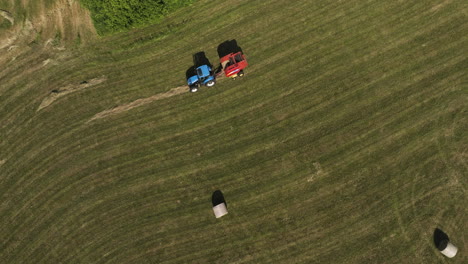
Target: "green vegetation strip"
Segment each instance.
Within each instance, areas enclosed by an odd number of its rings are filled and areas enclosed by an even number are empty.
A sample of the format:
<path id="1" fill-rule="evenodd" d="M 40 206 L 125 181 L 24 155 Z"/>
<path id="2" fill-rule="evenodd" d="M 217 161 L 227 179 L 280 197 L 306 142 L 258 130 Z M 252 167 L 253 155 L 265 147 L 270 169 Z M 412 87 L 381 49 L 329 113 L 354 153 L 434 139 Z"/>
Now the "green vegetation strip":
<path id="1" fill-rule="evenodd" d="M 80 0 L 85 7 L 91 10 L 93 20 L 99 34 L 107 34 L 127 30 L 131 28 L 139 27 L 160 21 L 163 17 L 177 9 L 192 4 L 196 0 L 154 0 L 150 1 L 134 0 Z"/>

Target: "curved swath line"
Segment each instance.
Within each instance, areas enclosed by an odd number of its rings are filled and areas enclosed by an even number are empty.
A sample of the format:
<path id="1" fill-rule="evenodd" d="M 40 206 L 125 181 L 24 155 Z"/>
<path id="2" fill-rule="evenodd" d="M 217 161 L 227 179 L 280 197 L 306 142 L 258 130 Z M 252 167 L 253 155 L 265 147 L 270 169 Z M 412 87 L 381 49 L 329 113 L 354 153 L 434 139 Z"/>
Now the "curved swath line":
<path id="1" fill-rule="evenodd" d="M 14 85 L 10 85 L 10 90 L 14 90 L 13 94 L 5 100 L 4 104 L 10 103 L 18 98 L 22 98 L 26 97 L 30 89 L 39 84 L 32 82 L 28 82 L 27 84 L 18 88 Z M 25 105 L 20 104 L 16 104 L 8 113 L 3 119 L 7 121 L 12 120 L 15 116 L 20 115 L 29 110 L 23 106 Z M 47 80 L 47 76 L 45 77 L 40 77 L 35 80 L 39 83 L 41 83 L 46 80 Z M 40 103 L 40 98 L 34 98 L 34 100 L 28 103 L 32 104 Z M 7 122 L 2 123 L 4 124 L 0 124 L 0 126 L 5 127 Z M 19 78 L 24 78 L 24 75 L 19 75 Z M 17 70 L 22 71 L 22 67 Z M 42 64 L 42 62 L 38 62 L 38 64 Z M 14 130 L 13 126 L 10 130 Z M 16 77 L 12 78 L 16 80 Z M 9 131 L 5 132 L 9 134 Z"/>
<path id="2" fill-rule="evenodd" d="M 4 93 L 9 90 L 3 90 L 3 87 L 10 87 L 9 91 L 10 90 L 14 90 L 14 94 L 8 98 L 11 100 L 5 100 L 4 103 L 8 103 L 16 97 L 21 94 L 27 92 L 29 87 L 35 84 L 31 83 L 25 87 L 17 87 L 16 83 L 24 78 L 24 74 L 28 75 L 41 68 L 42 68 L 42 60 L 40 58 L 44 56 L 44 54 L 38 51 L 37 53 L 25 55 L 25 58 L 21 61 L 15 61 L 14 67 L 10 64 L 4 69 L 0 73 L 0 79 L 2 82 L 0 93 Z M 31 64 L 31 61 L 35 61 L 38 60 L 36 64 Z M 6 76 L 10 76 L 12 77 L 6 80 Z"/>
<path id="3" fill-rule="evenodd" d="M 55 155 L 50 155 L 40 160 L 43 161 L 39 164 L 37 164 L 36 169 L 41 169 L 45 165 L 49 163 L 50 160 L 53 160 L 60 156 L 61 156 L 65 153 L 69 152 L 69 149 L 70 148 L 73 148 L 77 147 L 78 143 L 74 145 L 70 145 L 68 146 L 70 147 L 65 149 L 61 149 L 61 150 L 55 153 Z M 75 133 L 81 128 L 76 128 L 64 134 L 62 134 L 65 138 L 70 135 Z M 175 136 L 179 136 L 186 133 L 190 133 L 192 131 L 186 131 L 186 132 L 176 135 L 174 135 L 168 138 L 168 137 L 163 138 L 157 141 L 162 141 L 167 140 Z M 120 135 L 114 135 L 113 137 L 109 137 L 108 140 L 98 142 L 103 143 L 114 140 L 122 135 L 118 134 Z M 86 150 L 94 148 L 96 146 L 91 145 L 85 148 L 81 148 L 80 151 L 86 151 Z M 17 186 L 21 186 L 24 187 L 24 186 L 21 182 L 17 182 Z M 53 143 L 49 143 L 46 147 L 53 145 L 55 145 L 55 140 Z M 129 125 L 128 122 L 121 125 L 124 127 Z M 93 137 L 95 135 L 89 135 L 87 138 Z M 109 128 L 108 131 L 116 129 L 114 128 Z M 205 126 L 204 125 L 205 128 L 213 124 L 209 124 Z M 31 173 L 31 175 L 35 173 L 34 169 Z M 264 102 L 258 106 L 262 106 L 265 102 L 264 100 Z M 198 127 L 193 130 L 201 129 Z M 252 110 L 253 109 L 248 109 L 247 112 Z M 227 119 L 232 118 L 231 116 L 226 118 Z M 287 91 L 286 94 L 291 92 Z M 42 164 L 44 164 L 42 166 L 38 166 Z"/>
<path id="4" fill-rule="evenodd" d="M 116 210 L 116 212 L 118 215 L 120 211 L 120 214 L 125 214 L 123 213 L 122 212 L 122 208 L 116 208 L 113 210 Z M 112 212 L 105 212 L 110 214 L 113 215 L 115 214 Z M 115 196 L 119 196 L 119 194 L 115 194 Z M 68 212 L 67 215 L 69 215 Z M 112 196 L 114 196 L 113 194 Z"/>
<path id="5" fill-rule="evenodd" d="M 123 126 L 128 125 L 128 123 L 124 124 L 123 125 Z M 69 132 L 68 134 L 70 134 Z"/>
<path id="6" fill-rule="evenodd" d="M 382 202 L 382 201 L 386 201 L 394 194 L 392 193 L 388 193 L 383 196 L 369 205 L 370 206 L 366 207 L 366 211 L 370 211 L 371 210 L 377 206 L 382 206 L 378 204 Z M 389 214 L 387 213 L 384 218 L 381 217 L 381 220 L 390 218 L 392 219 L 394 218 L 393 214 Z M 437 190 L 431 190 L 430 193 L 433 194 L 442 191 L 439 187 Z M 425 198 L 429 195 L 431 195 L 429 193 L 425 193 L 424 195 L 418 198 L 418 200 L 421 199 Z M 401 208 L 399 209 L 406 209 L 411 206 L 407 204 Z M 390 160 L 385 163 L 388 165 L 392 164 L 392 162 L 394 161 Z M 319 197 L 315 197 L 315 196 L 311 199 L 316 200 L 320 200 Z M 407 156 L 411 156 L 411 153 L 407 153 L 406 157 Z M 323 197 L 323 193 L 322 192 L 316 195 L 322 195 Z M 363 209 L 357 207 L 354 209 Z M 328 193 L 329 195 L 331 190 L 329 190 Z M 376 211 L 379 212 L 378 208 Z M 302 202 L 305 203 L 305 202 L 306 201 Z M 305 200 L 308 201 L 310 200 Z"/>
<path id="7" fill-rule="evenodd" d="M 267 194 L 274 194 L 275 190 L 268 189 L 270 190 L 266 192 L 263 192 L 255 197 L 261 197 L 261 202 L 265 201 L 271 203 L 272 200 L 267 199 L 267 197 L 272 197 Z M 265 219 L 260 217 L 261 218 L 253 218 L 249 220 L 249 224 L 252 226 L 257 226 L 261 223 L 266 221 Z M 229 233 L 234 230 L 236 229 L 240 229 L 244 232 L 244 227 L 241 225 L 236 225 L 230 225 L 230 227 L 225 227 L 229 229 Z M 286 189 L 291 188 L 298 185 L 302 184 L 294 181 L 290 181 L 285 185 L 284 186 Z M 162 244 L 162 245 L 151 251 L 157 250 L 163 248 L 167 248 L 167 245 Z M 183 255 L 177 258 L 180 262 L 185 262 L 181 259 L 188 257 L 185 255 Z M 179 243 L 176 245 L 172 245 L 172 247 L 176 247 L 183 246 L 184 243 Z M 181 230 L 177 229 L 182 233 L 186 233 L 185 230 Z M 289 199 L 286 201 L 291 201 L 294 199 Z M 169 233 L 173 230 L 168 230 Z M 246 238 L 249 237 L 246 234 Z M 185 243 L 185 240 L 181 241 Z M 127 241 L 129 240 L 125 240 L 123 241 Z M 344 186 L 343 183 L 342 186 Z M 248 230 L 247 233 L 249 233 Z"/>
<path id="8" fill-rule="evenodd" d="M 96 173 L 98 173 L 97 171 Z"/>
<path id="9" fill-rule="evenodd" d="M 118 137 L 123 136 L 120 134 L 113 137 L 108 138 L 108 140 L 99 142 L 101 143 L 105 142 L 110 141 Z M 42 163 L 44 164 L 49 160 L 53 159 L 55 157 L 51 156 L 46 157 L 48 158 L 41 160 L 43 161 Z M 72 132 L 79 130 L 79 128 L 75 128 L 64 136 L 70 135 L 74 133 Z M 56 156 L 60 156 L 62 153 L 66 153 L 68 149 L 64 149 L 60 152 L 58 152 Z M 170 95 L 174 92 L 174 89 L 169 93 L 165 94 L 165 96 Z M 81 149 L 80 150 L 80 151 L 84 151 L 83 150 L 92 148 L 95 146 L 89 146 L 89 148 Z M 180 90 L 179 88 L 179 90 L 175 90 L 176 91 L 175 95 L 176 94 L 181 91 Z M 69 148 L 77 147 L 77 145 L 73 145 Z M 126 123 L 122 125 L 124 126 L 128 126 L 128 123 Z M 116 128 L 110 128 L 107 130 L 113 130 Z M 54 144 L 51 143 L 47 144 L 49 145 L 49 146 Z M 93 135 L 89 135 L 88 138 L 91 136 Z M 154 96 L 153 98 L 150 99 L 154 99 Z"/>
<path id="10" fill-rule="evenodd" d="M 120 244 L 119 246 L 123 248 L 126 246 L 136 242 L 128 239 L 124 239 L 125 237 L 125 235 L 122 235 L 121 240 L 127 242 L 126 244 Z M 179 243 L 177 244 L 180 244 L 180 242 L 185 243 L 190 241 L 190 239 L 185 239 L 182 241 L 178 241 Z M 257 222 L 258 221 L 264 221 L 261 219 L 256 219 L 256 221 L 254 220 L 251 221 L 255 221 L 253 223 Z M 167 248 L 167 245 L 163 245 L 162 247 Z M 164 215 L 166 215 L 169 213 L 165 212 Z M 296 183 L 291 183 L 294 185 L 296 185 Z M 114 258 L 116 257 L 118 256 L 114 256 Z M 174 246 L 176 245 L 171 245 Z M 112 250 L 115 251 L 117 250 Z M 148 243 L 150 243 L 149 241 Z"/>

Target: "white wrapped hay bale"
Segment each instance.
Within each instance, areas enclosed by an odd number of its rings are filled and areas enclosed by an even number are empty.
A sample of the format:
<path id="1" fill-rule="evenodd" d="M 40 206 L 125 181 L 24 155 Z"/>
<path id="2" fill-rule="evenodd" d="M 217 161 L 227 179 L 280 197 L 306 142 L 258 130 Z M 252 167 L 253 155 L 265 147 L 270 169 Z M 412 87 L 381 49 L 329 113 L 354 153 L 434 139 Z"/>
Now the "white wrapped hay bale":
<path id="1" fill-rule="evenodd" d="M 214 212 L 216 218 L 219 218 L 227 214 L 228 213 L 227 208 L 227 204 L 224 197 L 223 193 L 219 190 L 217 190 L 213 192 L 212 197 L 213 212 Z"/>
<path id="2" fill-rule="evenodd" d="M 213 211 L 215 215 L 216 218 L 219 218 L 227 214 L 228 214 L 227 208 L 225 203 L 221 203 L 213 207 Z"/>
<path id="3" fill-rule="evenodd" d="M 449 258 L 452 258 L 457 254 L 458 248 L 447 240 L 443 240 L 439 245 L 439 248 L 440 252 Z"/>

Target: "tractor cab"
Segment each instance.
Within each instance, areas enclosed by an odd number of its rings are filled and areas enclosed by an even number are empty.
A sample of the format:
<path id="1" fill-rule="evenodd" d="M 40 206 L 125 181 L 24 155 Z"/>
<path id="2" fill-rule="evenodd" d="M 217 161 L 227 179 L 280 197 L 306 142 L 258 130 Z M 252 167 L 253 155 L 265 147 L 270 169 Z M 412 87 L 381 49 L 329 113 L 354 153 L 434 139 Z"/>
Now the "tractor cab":
<path id="1" fill-rule="evenodd" d="M 226 77 L 230 77 L 234 78 L 239 76 L 240 77 L 244 76 L 243 70 L 248 64 L 244 54 L 241 51 L 236 53 L 231 53 L 225 56 L 220 59 L 221 65 Z"/>
<path id="2" fill-rule="evenodd" d="M 194 75 L 192 76 L 187 79 L 187 83 L 189 87 L 191 92 L 197 92 L 199 87 L 202 85 L 204 85 L 208 87 L 211 87 L 215 85 L 215 77 L 211 68 L 207 65 L 203 65 L 195 69 Z"/>

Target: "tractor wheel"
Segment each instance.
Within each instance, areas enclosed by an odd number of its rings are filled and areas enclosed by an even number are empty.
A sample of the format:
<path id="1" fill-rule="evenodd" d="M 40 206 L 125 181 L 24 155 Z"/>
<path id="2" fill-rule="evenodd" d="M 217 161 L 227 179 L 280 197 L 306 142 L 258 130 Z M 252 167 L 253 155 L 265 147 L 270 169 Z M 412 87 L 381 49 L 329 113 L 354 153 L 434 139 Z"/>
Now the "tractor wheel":
<path id="1" fill-rule="evenodd" d="M 198 91 L 198 87 L 192 87 L 191 89 L 190 87 L 190 92 L 192 92 L 193 93 Z"/>
<path id="2" fill-rule="evenodd" d="M 207 87 L 211 87 L 215 85 L 215 80 L 212 80 L 210 81 L 205 84 Z"/>
<path id="3" fill-rule="evenodd" d="M 239 77 L 243 77 L 244 75 L 244 73 L 242 69 L 241 71 L 239 71 L 238 75 Z"/>

